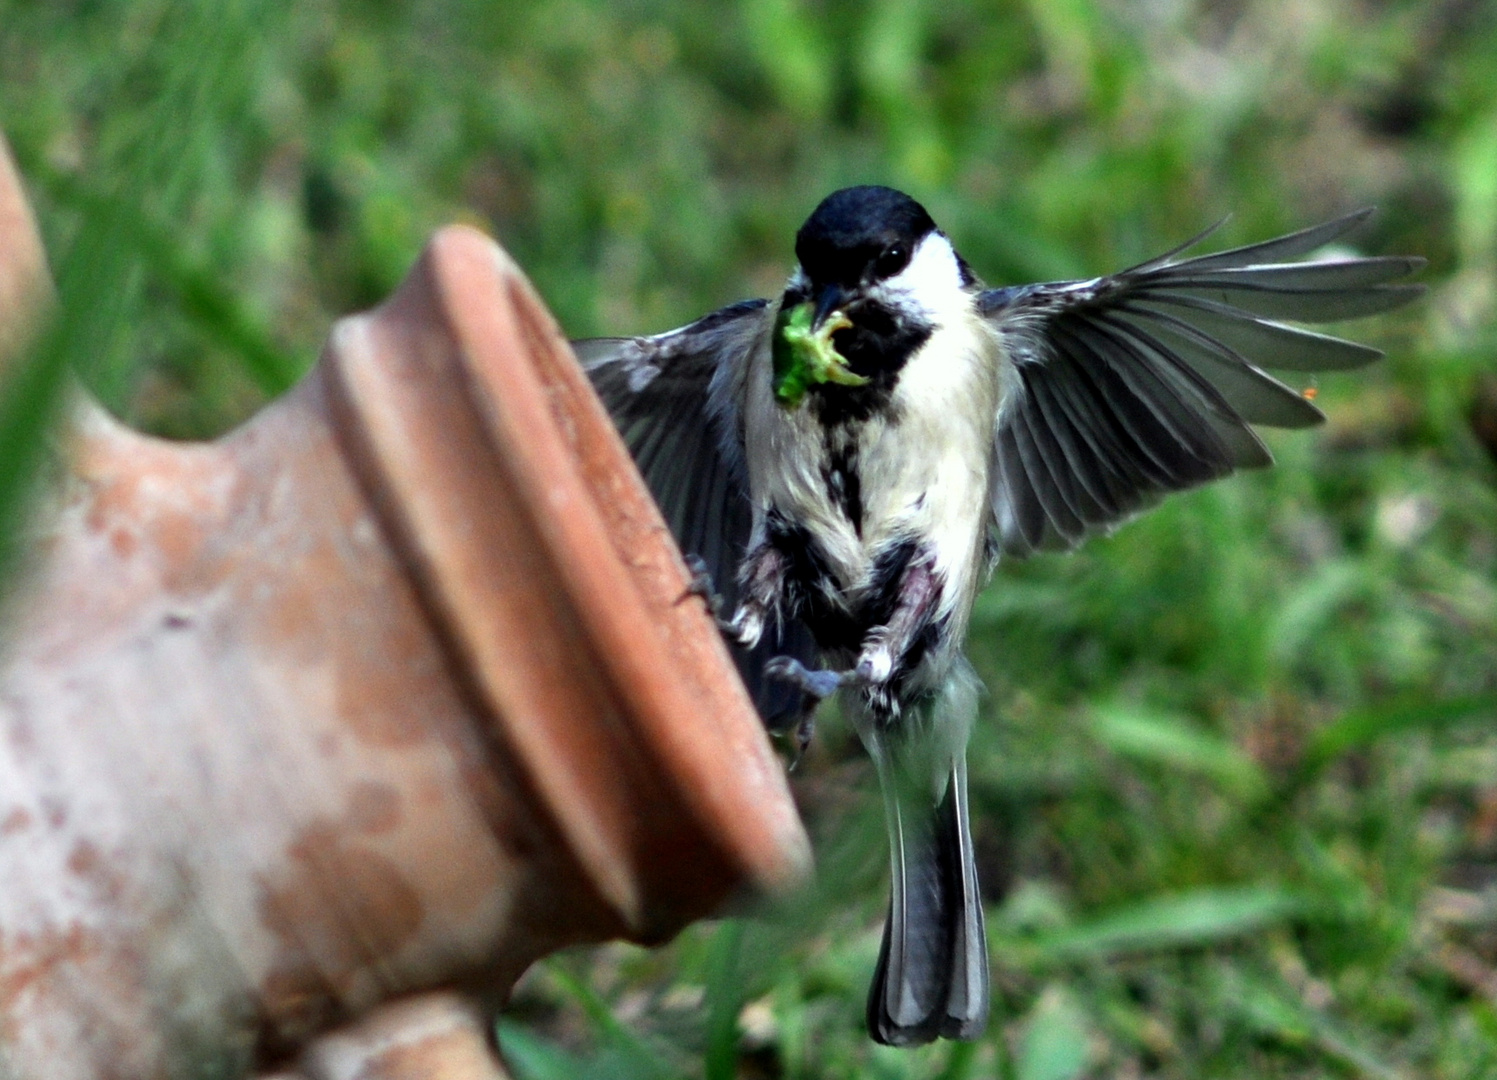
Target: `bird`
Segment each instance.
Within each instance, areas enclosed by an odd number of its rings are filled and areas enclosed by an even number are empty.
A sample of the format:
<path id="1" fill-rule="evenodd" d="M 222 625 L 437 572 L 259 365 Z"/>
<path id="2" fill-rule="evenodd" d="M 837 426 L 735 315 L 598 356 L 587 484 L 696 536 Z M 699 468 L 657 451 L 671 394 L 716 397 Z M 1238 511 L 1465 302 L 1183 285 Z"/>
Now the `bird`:
<path id="1" fill-rule="evenodd" d="M 989 1017 L 989 965 L 967 794 L 966 748 L 982 686 L 962 649 L 973 602 L 999 561 L 1074 548 L 1089 536 L 1111 531 L 1166 496 L 1274 460 L 1253 426 L 1305 428 L 1326 419 L 1309 396 L 1270 374 L 1358 369 L 1382 356 L 1375 348 L 1296 326 L 1380 314 L 1417 298 L 1423 286 L 1400 281 L 1424 265 L 1420 257 L 1334 255 L 1303 261 L 1366 221 L 1370 208 L 1261 243 L 1185 258 L 1215 227 L 1164 254 L 1116 273 L 1084 280 L 986 287 L 918 200 L 889 187 L 842 188 L 819 202 L 794 237 L 795 266 L 778 298 L 740 301 L 665 334 L 578 340 L 573 346 L 692 567 L 768 726 L 807 743 L 815 704 L 837 691 L 880 781 L 891 854 L 890 901 L 866 1009 L 870 1038 L 893 1047 L 980 1036 Z"/>

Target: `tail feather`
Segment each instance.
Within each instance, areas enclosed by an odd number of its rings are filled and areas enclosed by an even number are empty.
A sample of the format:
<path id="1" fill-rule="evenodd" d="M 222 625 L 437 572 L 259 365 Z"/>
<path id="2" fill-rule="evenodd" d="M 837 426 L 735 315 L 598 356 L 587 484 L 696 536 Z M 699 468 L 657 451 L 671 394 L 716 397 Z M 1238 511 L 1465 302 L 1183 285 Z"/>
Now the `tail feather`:
<path id="1" fill-rule="evenodd" d="M 890 1046 L 921 1045 L 939 1037 L 971 1040 L 983 1032 L 989 1011 L 989 976 L 983 912 L 977 882 L 968 815 L 965 759 L 958 757 L 937 805 L 890 773 L 881 777 L 890 838 L 892 871 L 890 908 L 867 1008 L 867 1025 L 873 1040 Z"/>

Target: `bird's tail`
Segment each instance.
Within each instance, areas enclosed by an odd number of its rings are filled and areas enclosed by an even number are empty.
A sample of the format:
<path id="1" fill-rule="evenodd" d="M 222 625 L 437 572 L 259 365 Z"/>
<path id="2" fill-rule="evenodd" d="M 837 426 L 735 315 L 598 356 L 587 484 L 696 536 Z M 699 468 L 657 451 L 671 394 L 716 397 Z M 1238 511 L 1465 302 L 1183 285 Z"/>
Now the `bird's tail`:
<path id="1" fill-rule="evenodd" d="M 989 1013 L 989 974 L 983 912 L 976 875 L 968 813 L 965 755 L 958 754 L 939 798 L 932 799 L 930 783 L 915 783 L 884 754 L 875 754 L 883 790 L 891 850 L 891 903 L 867 1008 L 868 1032 L 876 1042 L 897 1046 L 921 1045 L 936 1038 L 971 1039 L 982 1033 Z"/>

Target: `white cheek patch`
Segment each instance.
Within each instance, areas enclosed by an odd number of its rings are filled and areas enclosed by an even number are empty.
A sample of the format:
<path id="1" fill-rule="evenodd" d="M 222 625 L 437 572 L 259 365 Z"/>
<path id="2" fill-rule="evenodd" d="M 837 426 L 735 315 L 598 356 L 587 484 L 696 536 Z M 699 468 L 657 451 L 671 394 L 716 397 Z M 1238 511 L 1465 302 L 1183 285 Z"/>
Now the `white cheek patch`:
<path id="1" fill-rule="evenodd" d="M 922 239 L 904 270 L 881 283 L 872 291 L 874 296 L 893 308 L 920 312 L 938 324 L 948 324 L 954 316 L 960 315 L 968 305 L 961 268 L 957 255 L 948 238 L 939 232 L 934 232 Z"/>

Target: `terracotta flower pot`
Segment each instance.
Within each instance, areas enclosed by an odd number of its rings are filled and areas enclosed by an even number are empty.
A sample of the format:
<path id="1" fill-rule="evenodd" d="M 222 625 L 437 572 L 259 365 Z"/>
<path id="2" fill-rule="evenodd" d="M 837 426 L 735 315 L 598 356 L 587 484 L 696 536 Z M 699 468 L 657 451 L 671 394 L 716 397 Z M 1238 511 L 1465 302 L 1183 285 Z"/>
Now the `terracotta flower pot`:
<path id="1" fill-rule="evenodd" d="M 87 403 L 74 408 L 63 481 L 40 516 L 32 566 L 4 618 L 0 668 L 0 1075 L 11 1080 L 218 1075 L 300 1061 L 304 1076 L 404 1077 L 391 1046 L 448 1047 L 438 1078 L 478 1077 L 493 1066 L 467 1004 L 381 1004 L 439 987 L 497 1001 L 531 961 L 565 944 L 618 937 L 659 942 L 742 888 L 782 889 L 807 867 L 808 848 L 776 758 L 701 601 L 683 597 L 689 578 L 656 509 L 556 327 L 514 264 L 481 233 L 453 227 L 438 233 L 398 294 L 375 312 L 340 321 L 315 372 L 249 423 L 212 444 L 167 443 L 129 431 Z"/>

